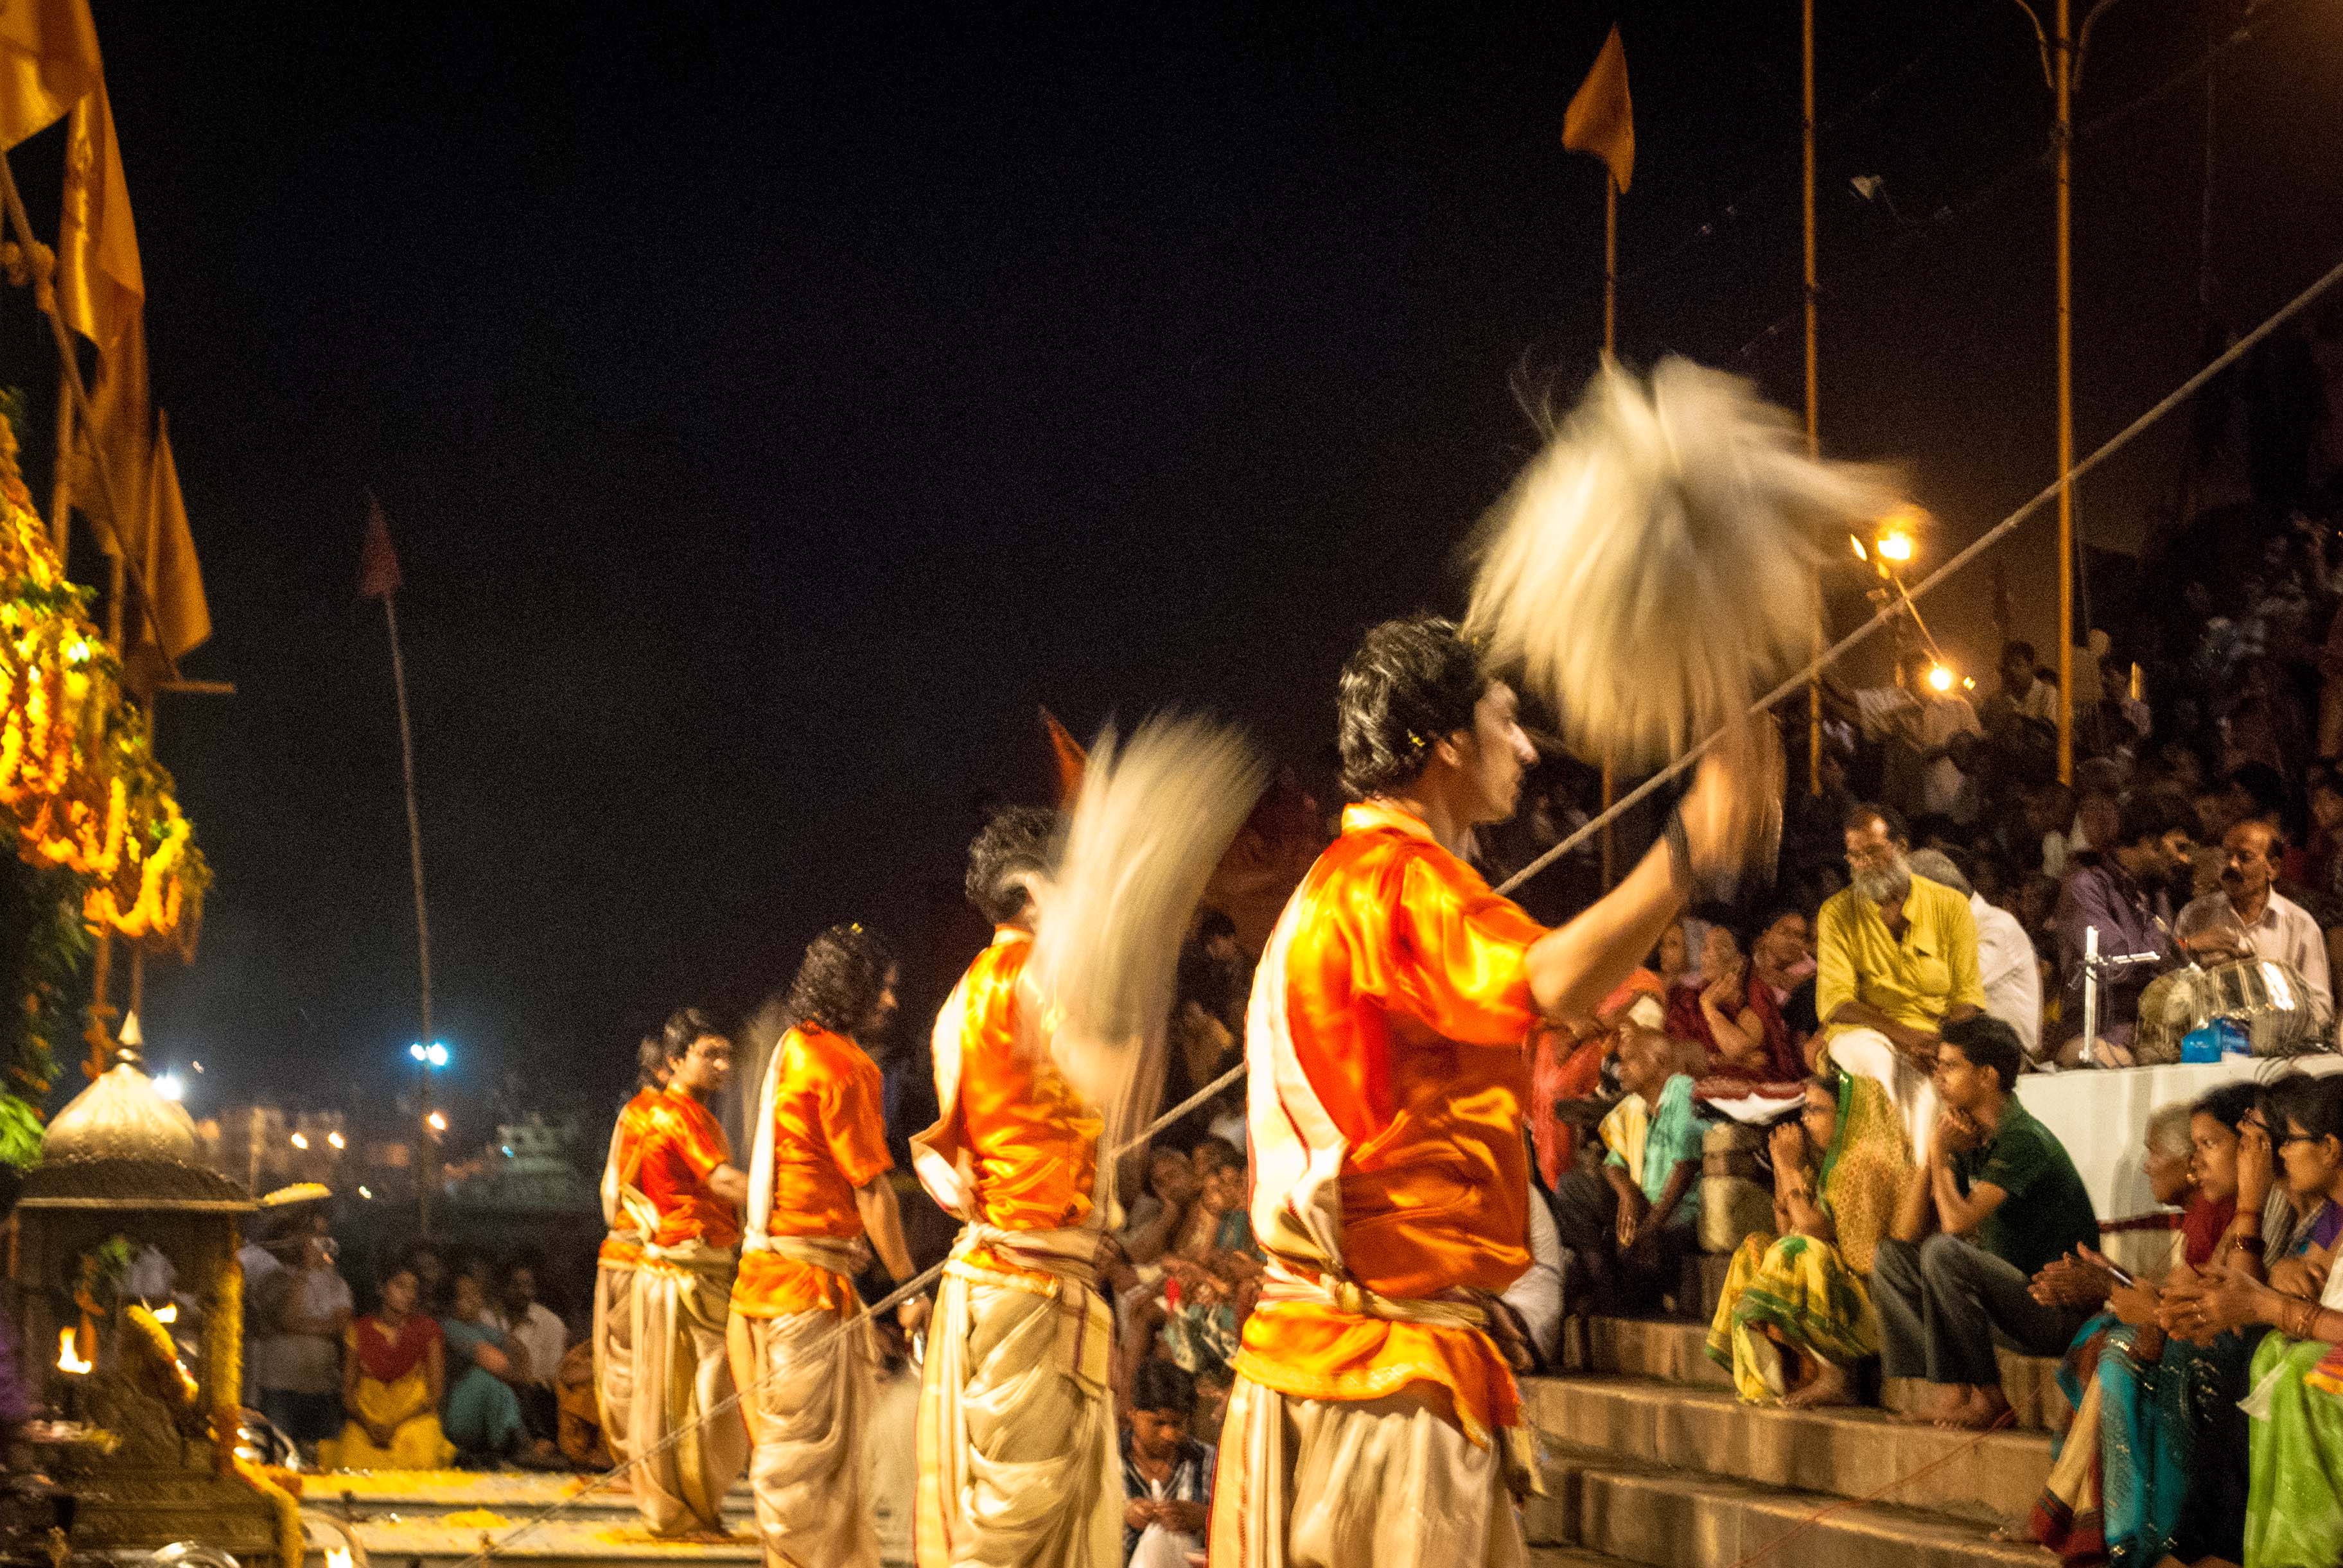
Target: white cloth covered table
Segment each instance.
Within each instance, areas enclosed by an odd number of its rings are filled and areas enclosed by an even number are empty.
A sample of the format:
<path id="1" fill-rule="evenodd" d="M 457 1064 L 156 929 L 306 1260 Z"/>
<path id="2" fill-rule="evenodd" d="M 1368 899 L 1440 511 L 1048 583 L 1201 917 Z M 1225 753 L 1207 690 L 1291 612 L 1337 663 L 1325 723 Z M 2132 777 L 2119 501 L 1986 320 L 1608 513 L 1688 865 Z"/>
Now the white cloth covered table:
<path id="1" fill-rule="evenodd" d="M 2267 1080 L 2290 1066 L 2318 1074 L 2343 1071 L 2343 1056 L 2328 1053 L 2289 1059 L 2228 1057 L 2218 1062 L 2021 1075 L 2016 1098 L 2066 1147 L 2103 1223 L 2158 1212 L 2142 1165 L 2147 1124 L 2154 1109 L 2171 1102 L 2192 1102 L 2225 1083 Z"/>

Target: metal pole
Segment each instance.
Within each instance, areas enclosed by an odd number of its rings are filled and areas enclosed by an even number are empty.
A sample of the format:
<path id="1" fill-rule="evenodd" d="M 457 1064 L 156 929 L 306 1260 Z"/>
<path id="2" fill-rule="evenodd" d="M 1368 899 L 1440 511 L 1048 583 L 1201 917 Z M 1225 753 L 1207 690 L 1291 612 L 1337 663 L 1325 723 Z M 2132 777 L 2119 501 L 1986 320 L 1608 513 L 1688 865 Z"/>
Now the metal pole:
<path id="1" fill-rule="evenodd" d="M 2069 0 L 2056 0 L 2054 45 L 2056 117 L 2055 139 L 2057 402 L 2059 690 L 2058 779 L 2063 785 L 2072 783 L 2074 753 L 2074 528 L 2071 277 L 2072 92 L 2074 59 L 2070 32 Z"/>
<path id="2" fill-rule="evenodd" d="M 395 593 L 383 594 L 390 646 L 401 745 L 412 875 L 417 923 L 422 1042 L 427 1051 L 433 1042 L 430 959 L 422 849 L 409 711 L 395 608 Z M 418 1091 L 418 1222 L 421 1235 L 429 1237 L 432 1194 L 437 1177 L 431 1114 L 430 1062 L 423 1062 Z"/>
<path id="3" fill-rule="evenodd" d="M 1815 30 L 1813 0 L 1802 0 L 1803 85 L 1802 131 L 1803 154 L 1804 288 L 1806 437 L 1809 457 L 1819 457 L 1817 234 L 1815 199 Z M 1808 690 L 1809 790 L 1813 796 L 1821 793 L 1822 687 L 1818 669 Z M 1817 563 L 1815 650 L 1818 656 L 1827 638 L 1821 593 L 1820 568 Z"/>
<path id="4" fill-rule="evenodd" d="M 1606 360 L 1615 357 L 1615 331 L 1617 226 L 1618 186 L 1605 164 L 1605 246 L 1604 353 Z M 1614 886 L 1615 848 L 1613 827 L 1606 822 L 1601 837 L 1601 881 L 1605 892 Z M 1616 784 L 1615 753 L 1606 748 L 1602 768 L 1602 806 L 1606 814 L 1615 799 Z"/>

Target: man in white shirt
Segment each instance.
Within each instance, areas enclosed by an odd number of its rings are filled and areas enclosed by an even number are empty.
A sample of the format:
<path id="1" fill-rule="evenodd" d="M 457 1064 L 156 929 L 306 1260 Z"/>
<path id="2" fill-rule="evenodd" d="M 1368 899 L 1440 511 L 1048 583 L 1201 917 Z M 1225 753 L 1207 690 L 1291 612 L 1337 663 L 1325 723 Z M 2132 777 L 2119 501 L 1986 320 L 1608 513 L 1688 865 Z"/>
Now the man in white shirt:
<path id="1" fill-rule="evenodd" d="M 2298 971 L 2323 1008 L 2332 1010 L 2330 974 L 2323 935 L 2316 920 L 2306 910 L 2276 892 L 2273 887 L 2286 843 L 2280 831 L 2268 821 L 2251 820 L 2231 828 L 2223 840 L 2224 862 L 2220 874 L 2221 887 L 2246 930 L 2247 942 L 2258 956 L 2289 965 Z"/>
<path id="2" fill-rule="evenodd" d="M 1916 874 L 1951 888 L 1967 899 L 1976 923 L 1979 972 L 1987 1000 L 1985 1010 L 2012 1026 L 2029 1060 L 2037 1057 L 2042 1014 L 2040 976 L 2036 950 L 2018 918 L 1977 896 L 1956 863 L 1940 850 L 1926 849 L 1913 852 L 1909 858 Z"/>
<path id="3" fill-rule="evenodd" d="M 558 1415 L 553 1386 L 568 1343 L 566 1326 L 560 1317 L 538 1302 L 533 1261 L 518 1258 L 508 1266 L 498 1300 L 482 1313 L 483 1322 L 505 1332 L 509 1342 L 526 1351 L 529 1384 L 519 1392 L 524 1413 L 532 1434 L 550 1439 L 557 1436 Z"/>

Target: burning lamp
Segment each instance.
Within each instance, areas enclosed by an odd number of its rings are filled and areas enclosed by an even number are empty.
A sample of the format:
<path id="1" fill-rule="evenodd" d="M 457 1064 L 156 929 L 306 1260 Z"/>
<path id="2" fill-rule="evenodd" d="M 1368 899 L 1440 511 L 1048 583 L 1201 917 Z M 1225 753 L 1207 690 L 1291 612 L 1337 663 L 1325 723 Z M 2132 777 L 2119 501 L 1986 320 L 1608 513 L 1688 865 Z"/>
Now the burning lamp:
<path id="1" fill-rule="evenodd" d="M 1948 667 L 1941 662 L 1932 663 L 1926 677 L 1931 689 L 1938 692 L 1949 692 L 1954 683 L 1954 673 Z"/>

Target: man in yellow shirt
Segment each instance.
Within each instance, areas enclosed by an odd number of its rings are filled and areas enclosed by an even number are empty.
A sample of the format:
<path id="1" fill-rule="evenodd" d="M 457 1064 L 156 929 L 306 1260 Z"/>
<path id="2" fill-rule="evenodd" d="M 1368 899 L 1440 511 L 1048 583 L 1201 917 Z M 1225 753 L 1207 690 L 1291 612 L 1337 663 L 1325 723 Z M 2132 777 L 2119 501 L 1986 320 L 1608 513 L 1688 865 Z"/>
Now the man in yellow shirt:
<path id="1" fill-rule="evenodd" d="M 1905 827 L 1892 809 L 1865 803 L 1856 806 L 1845 819 L 1845 854 L 1853 884 L 1824 903 L 1816 923 L 1818 968 L 1815 1003 L 1829 1056 L 1838 1069 L 1880 1081 L 1904 1120 L 1916 1158 L 1924 1161 L 1938 1114 L 1932 1074 L 1941 1024 L 1974 1016 L 1985 1008 L 1974 916 L 1963 895 L 1912 873 Z"/>

